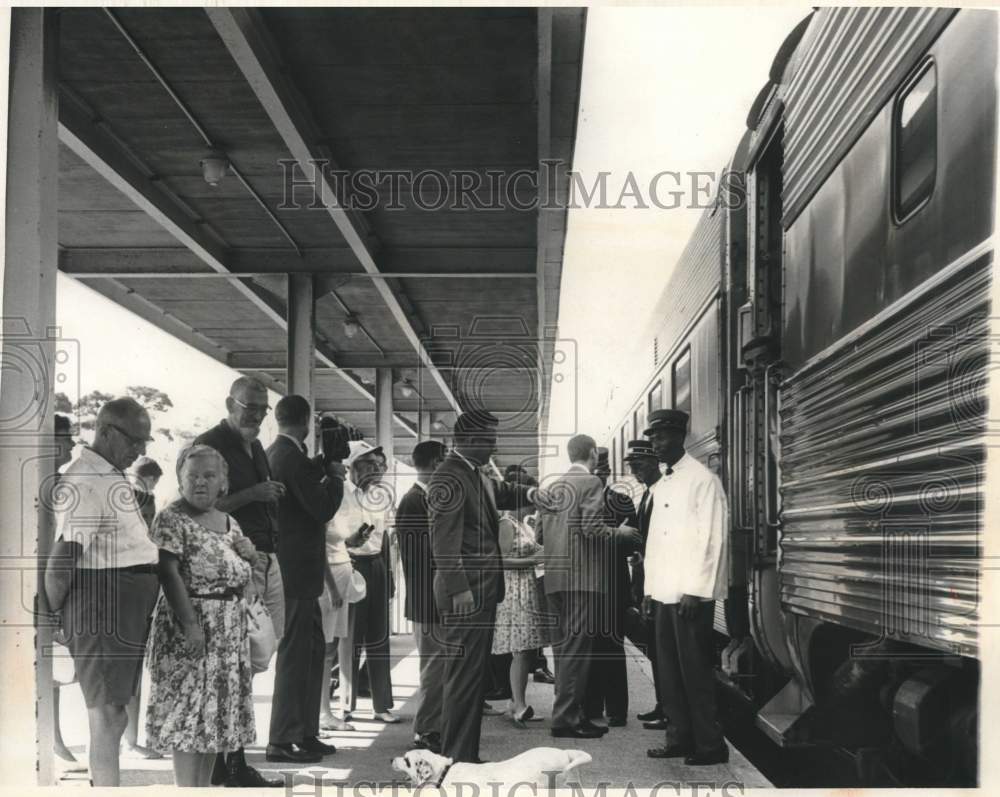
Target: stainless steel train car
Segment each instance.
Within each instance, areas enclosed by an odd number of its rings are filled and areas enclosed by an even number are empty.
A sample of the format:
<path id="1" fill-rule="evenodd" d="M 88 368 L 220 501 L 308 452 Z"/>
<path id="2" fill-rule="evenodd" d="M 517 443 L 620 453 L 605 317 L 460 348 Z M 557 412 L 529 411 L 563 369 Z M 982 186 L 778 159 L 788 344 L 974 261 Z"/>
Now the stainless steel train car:
<path id="1" fill-rule="evenodd" d="M 723 195 L 702 217 L 663 291 L 646 355 L 647 380 L 609 442 L 618 474 L 627 441 L 641 434 L 649 410 L 673 406 L 692 413 L 688 450 L 721 473 L 730 500 L 733 568 L 729 599 L 717 607 L 719 680 L 754 706 L 757 725 L 781 746 L 826 745 L 846 753 L 860 774 L 897 783 L 971 785 L 978 780 L 978 626 L 988 424 L 989 351 L 997 144 L 997 14 L 987 11 L 896 7 L 819 9 L 792 31 L 774 60 L 768 80 L 748 114 L 748 129 L 730 164 L 745 189 L 739 203 Z"/>

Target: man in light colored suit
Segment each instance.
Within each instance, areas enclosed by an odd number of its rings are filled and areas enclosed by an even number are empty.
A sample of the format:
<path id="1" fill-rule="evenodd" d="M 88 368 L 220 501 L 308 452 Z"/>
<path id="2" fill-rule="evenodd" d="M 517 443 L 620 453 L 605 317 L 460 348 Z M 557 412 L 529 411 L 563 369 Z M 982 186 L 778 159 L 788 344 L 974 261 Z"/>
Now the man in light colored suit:
<path id="1" fill-rule="evenodd" d="M 607 731 L 606 727 L 597 726 L 587 720 L 584 705 L 600 598 L 606 587 L 608 539 L 613 538 L 623 544 L 639 545 L 640 538 L 636 529 L 625 525 L 615 528 L 605 524 L 603 483 L 593 473 L 598 461 L 598 451 L 594 439 L 586 435 L 577 435 L 568 441 L 567 447 L 571 464 L 568 471 L 545 487 L 557 506 L 553 511 L 539 516 L 544 538 L 545 590 L 549 606 L 559 618 L 558 638 L 553 647 L 555 658 L 555 700 L 553 708 L 552 735 L 556 737 L 597 738 Z"/>

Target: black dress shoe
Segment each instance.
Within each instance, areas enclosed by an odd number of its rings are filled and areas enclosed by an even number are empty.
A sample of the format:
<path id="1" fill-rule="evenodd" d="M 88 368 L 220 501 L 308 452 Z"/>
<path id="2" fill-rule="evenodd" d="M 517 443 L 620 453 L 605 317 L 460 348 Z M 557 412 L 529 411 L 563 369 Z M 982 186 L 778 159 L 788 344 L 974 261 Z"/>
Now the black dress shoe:
<path id="1" fill-rule="evenodd" d="M 551 728 L 551 736 L 561 738 L 592 739 L 601 738 L 605 732 L 595 726 L 589 727 L 581 725 L 574 727 Z"/>
<path id="2" fill-rule="evenodd" d="M 637 714 L 636 717 L 641 721 L 648 722 L 663 719 L 663 713 L 658 705 L 654 709 L 647 712 Z"/>
<path id="3" fill-rule="evenodd" d="M 666 719 L 659 719 L 653 721 L 643 722 L 643 727 L 648 730 L 664 730 L 668 727 L 669 723 Z"/>
<path id="4" fill-rule="evenodd" d="M 498 691 L 491 692 L 484 695 L 484 699 L 488 701 L 496 701 L 511 700 L 512 698 L 510 691 L 496 690 Z"/>
<path id="5" fill-rule="evenodd" d="M 430 732 L 416 735 L 414 739 L 414 747 L 421 749 L 426 749 L 437 754 L 441 754 L 441 743 L 440 734 L 436 732 Z"/>
<path id="6" fill-rule="evenodd" d="M 621 727 L 626 726 L 627 722 L 626 717 L 611 717 L 608 721 L 609 727 Z"/>
<path id="7" fill-rule="evenodd" d="M 233 774 L 225 780 L 224 785 L 226 787 L 265 788 L 281 788 L 285 787 L 285 780 L 281 778 L 274 779 L 263 776 L 258 770 L 249 765 L 245 765 L 235 770 Z"/>
<path id="8" fill-rule="evenodd" d="M 265 756 L 267 761 L 277 762 L 298 763 L 319 763 L 322 759 L 322 754 L 295 748 L 292 744 L 268 744 L 266 748 L 266 752 Z"/>
<path id="9" fill-rule="evenodd" d="M 727 763 L 729 759 L 729 751 L 727 745 L 724 743 L 714 750 L 695 752 L 684 759 L 685 765 L 692 766 L 700 766 Z"/>
<path id="10" fill-rule="evenodd" d="M 659 759 L 685 757 L 693 754 L 693 748 L 689 745 L 677 744 L 674 744 L 663 747 L 647 749 L 647 757 Z"/>
<path id="11" fill-rule="evenodd" d="M 595 731 L 602 735 L 606 734 L 609 730 L 607 726 L 599 725 L 592 722 L 588 719 L 586 719 L 577 726 L 588 730 Z"/>
<path id="12" fill-rule="evenodd" d="M 314 736 L 305 739 L 297 745 L 302 750 L 313 753 L 317 753 L 323 755 L 331 755 L 336 753 L 336 747 L 331 744 L 324 743 Z"/>
<path id="13" fill-rule="evenodd" d="M 545 667 L 538 667 L 533 674 L 533 680 L 538 683 L 553 684 L 555 683 L 555 676 Z"/>

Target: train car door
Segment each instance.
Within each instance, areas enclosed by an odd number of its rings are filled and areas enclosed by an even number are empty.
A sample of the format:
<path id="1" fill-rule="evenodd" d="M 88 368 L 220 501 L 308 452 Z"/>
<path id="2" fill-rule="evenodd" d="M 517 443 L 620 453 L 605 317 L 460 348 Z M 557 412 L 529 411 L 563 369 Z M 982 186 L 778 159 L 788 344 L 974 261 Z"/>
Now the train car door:
<path id="1" fill-rule="evenodd" d="M 738 352 L 745 374 L 745 385 L 737 392 L 746 476 L 738 503 L 749 539 L 749 616 L 752 635 L 761 653 L 776 672 L 788 673 L 793 669 L 785 641 L 777 575 L 779 538 L 779 402 L 782 262 L 781 192 L 782 172 L 781 124 L 779 119 L 772 127 L 767 141 L 759 150 L 747 173 L 747 242 L 746 303 L 739 309 Z"/>

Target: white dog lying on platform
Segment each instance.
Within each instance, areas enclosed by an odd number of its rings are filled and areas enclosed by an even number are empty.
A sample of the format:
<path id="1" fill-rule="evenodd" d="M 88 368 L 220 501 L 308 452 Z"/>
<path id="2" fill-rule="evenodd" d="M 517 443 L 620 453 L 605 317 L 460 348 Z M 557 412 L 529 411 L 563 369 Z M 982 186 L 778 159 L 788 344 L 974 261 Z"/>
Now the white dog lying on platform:
<path id="1" fill-rule="evenodd" d="M 546 788 L 558 788 L 564 785 L 567 773 L 576 768 L 591 761 L 592 757 L 584 751 L 545 747 L 537 747 L 504 761 L 476 764 L 459 762 L 454 764 L 452 759 L 424 749 L 415 749 L 391 761 L 393 769 L 409 776 L 414 786 L 446 787 L 461 784 L 474 784 L 484 788 L 498 783 L 509 786 L 527 783 Z"/>

